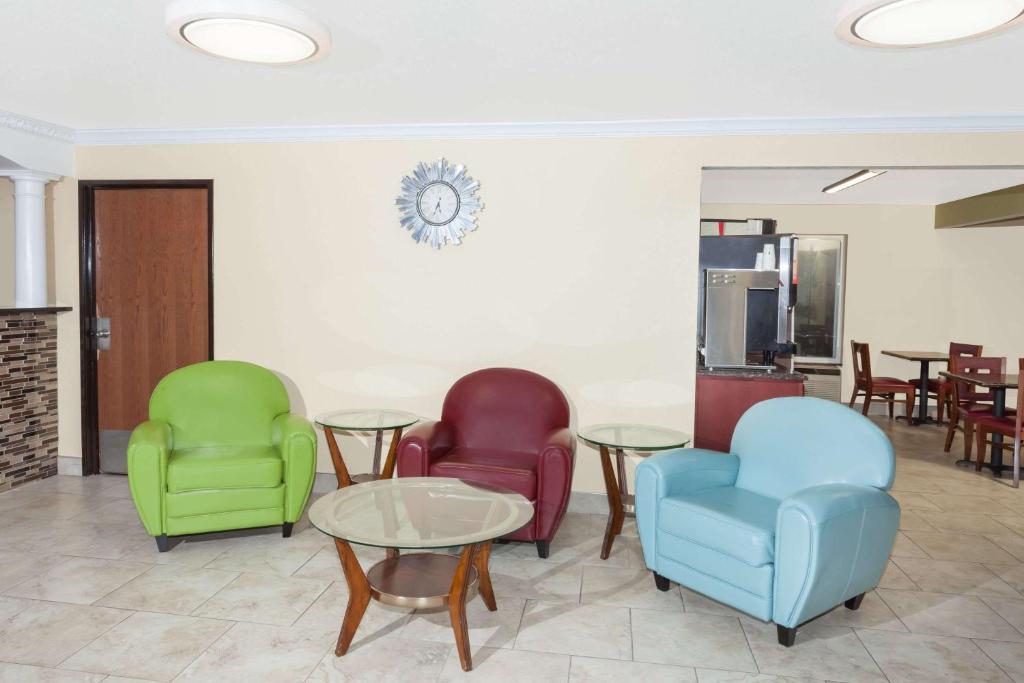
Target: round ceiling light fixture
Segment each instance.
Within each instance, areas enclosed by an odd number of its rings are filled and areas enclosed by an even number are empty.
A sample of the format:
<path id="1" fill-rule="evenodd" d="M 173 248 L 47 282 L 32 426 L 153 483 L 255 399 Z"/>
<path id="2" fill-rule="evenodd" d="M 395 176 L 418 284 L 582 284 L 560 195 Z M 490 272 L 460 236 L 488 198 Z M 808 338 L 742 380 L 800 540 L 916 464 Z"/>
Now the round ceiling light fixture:
<path id="1" fill-rule="evenodd" d="M 972 39 L 1005 29 L 1024 20 L 1024 0 L 875 0 L 870 2 L 856 0 L 845 5 L 835 32 L 842 38 L 853 44 L 873 47 L 908 48 L 941 45 Z"/>
<path id="2" fill-rule="evenodd" d="M 166 7 L 165 16 L 168 33 L 177 41 L 207 54 L 234 60 L 265 64 L 280 65 L 311 61 L 325 56 L 330 46 L 330 33 L 327 27 L 300 10 L 275 0 L 175 0 Z"/>

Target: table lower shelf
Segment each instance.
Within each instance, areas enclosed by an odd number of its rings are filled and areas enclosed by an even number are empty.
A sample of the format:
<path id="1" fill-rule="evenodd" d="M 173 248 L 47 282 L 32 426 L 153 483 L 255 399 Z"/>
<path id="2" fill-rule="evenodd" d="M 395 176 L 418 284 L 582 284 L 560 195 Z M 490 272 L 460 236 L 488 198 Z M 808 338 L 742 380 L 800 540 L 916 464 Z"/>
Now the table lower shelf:
<path id="1" fill-rule="evenodd" d="M 456 556 L 433 553 L 413 553 L 385 559 L 372 566 L 366 574 L 372 597 L 382 603 L 401 607 L 423 609 L 442 607 L 448 604 L 453 579 L 461 558 Z M 471 566 L 466 601 L 471 600 L 478 591 L 479 578 L 477 570 Z"/>

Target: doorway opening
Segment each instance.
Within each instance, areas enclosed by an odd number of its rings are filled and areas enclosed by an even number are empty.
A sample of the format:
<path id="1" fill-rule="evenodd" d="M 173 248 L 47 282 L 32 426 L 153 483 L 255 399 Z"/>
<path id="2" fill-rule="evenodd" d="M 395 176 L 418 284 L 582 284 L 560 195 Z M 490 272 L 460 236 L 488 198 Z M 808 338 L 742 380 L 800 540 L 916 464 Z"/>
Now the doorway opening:
<path id="1" fill-rule="evenodd" d="M 212 268 L 213 180 L 155 180 L 79 181 L 80 285 L 80 330 L 83 474 L 125 473 L 127 444 L 132 428 L 148 418 L 148 401 L 153 388 L 164 375 L 179 367 L 213 358 L 213 287 Z"/>

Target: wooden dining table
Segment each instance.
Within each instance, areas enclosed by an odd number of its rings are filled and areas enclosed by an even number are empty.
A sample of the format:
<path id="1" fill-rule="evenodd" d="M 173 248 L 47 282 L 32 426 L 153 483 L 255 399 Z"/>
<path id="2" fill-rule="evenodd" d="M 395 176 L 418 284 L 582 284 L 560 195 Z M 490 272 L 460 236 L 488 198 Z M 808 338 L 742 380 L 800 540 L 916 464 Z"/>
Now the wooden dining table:
<path id="1" fill-rule="evenodd" d="M 992 415 L 998 417 L 1006 416 L 1005 403 L 1005 397 L 1007 389 L 1018 389 L 1019 378 L 1017 374 L 985 374 L 952 372 L 944 371 L 939 374 L 950 380 L 964 382 L 978 387 L 987 389 L 992 393 L 993 399 Z M 1000 477 L 1003 471 L 1013 467 L 1003 465 L 1002 460 L 1003 443 L 1004 439 L 1002 434 L 994 431 L 991 435 L 992 443 L 990 461 L 990 467 L 995 477 Z M 977 457 L 984 457 L 980 452 Z"/>
<path id="2" fill-rule="evenodd" d="M 934 422 L 927 413 L 928 382 L 930 374 L 930 364 L 934 362 L 949 363 L 949 351 L 944 352 L 926 351 L 914 351 L 882 350 L 881 354 L 919 363 L 920 367 L 917 406 L 918 404 L 918 413 L 917 424 L 923 424 L 930 421 Z M 907 424 L 910 424 L 909 415 Z"/>

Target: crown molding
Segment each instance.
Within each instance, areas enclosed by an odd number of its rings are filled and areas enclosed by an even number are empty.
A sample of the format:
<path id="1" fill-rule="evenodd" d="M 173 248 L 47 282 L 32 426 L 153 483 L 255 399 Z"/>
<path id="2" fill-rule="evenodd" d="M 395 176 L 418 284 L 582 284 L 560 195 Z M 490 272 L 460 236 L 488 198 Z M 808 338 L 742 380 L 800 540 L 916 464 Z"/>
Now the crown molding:
<path id="1" fill-rule="evenodd" d="M 4 128 L 54 139 L 65 142 L 75 142 L 75 133 L 73 129 L 8 111 L 0 110 L 0 128 Z"/>
<path id="2" fill-rule="evenodd" d="M 632 137 L 808 134 L 921 133 L 1024 132 L 1024 115 L 928 117 L 797 118 L 777 119 L 705 119 L 525 123 L 504 123 L 341 125 L 285 127 L 162 129 L 102 129 L 80 130 L 75 133 L 75 143 L 82 145 L 118 145 L 379 140 L 523 138 Z"/>
<path id="3" fill-rule="evenodd" d="M 211 128 L 162 128 L 74 129 L 0 110 L 0 128 L 8 128 L 79 145 L 214 144 L 225 143 L 373 140 L 499 139 L 504 138 L 578 138 L 757 135 L 923 133 L 1024 132 L 1024 115 L 974 115 L 934 117 L 763 118 L 552 122 L 535 122 L 349 125 Z"/>

